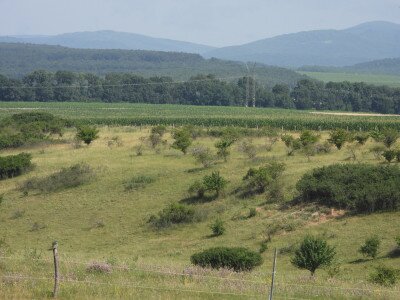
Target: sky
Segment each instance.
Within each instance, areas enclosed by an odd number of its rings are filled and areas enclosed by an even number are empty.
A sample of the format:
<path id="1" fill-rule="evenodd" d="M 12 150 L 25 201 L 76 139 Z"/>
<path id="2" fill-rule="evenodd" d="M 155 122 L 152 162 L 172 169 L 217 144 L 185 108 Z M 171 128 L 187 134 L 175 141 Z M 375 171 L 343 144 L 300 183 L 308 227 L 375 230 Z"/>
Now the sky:
<path id="1" fill-rule="evenodd" d="M 105 30 L 122 31 L 217 46 L 235 45 L 287 33 L 319 29 L 341 29 L 353 26 L 363 22 L 380 20 L 400 23 L 400 0 L 141 0 L 0 0 L 0 35 L 26 35 L 37 34 L 50 35 L 71 32 Z"/>

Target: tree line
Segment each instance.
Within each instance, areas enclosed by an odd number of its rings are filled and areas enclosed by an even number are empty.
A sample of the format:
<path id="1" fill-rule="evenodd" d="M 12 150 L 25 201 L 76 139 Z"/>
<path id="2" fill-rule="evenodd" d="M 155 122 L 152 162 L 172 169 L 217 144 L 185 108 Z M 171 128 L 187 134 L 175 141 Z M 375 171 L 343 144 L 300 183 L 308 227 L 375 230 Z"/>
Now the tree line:
<path id="1" fill-rule="evenodd" d="M 76 73 L 68 71 L 51 72 L 39 70 L 26 75 L 21 79 L 15 79 L 0 75 L 0 101 L 14 101 L 65 102 L 69 101 L 88 102 L 92 101 L 167 104 L 209 105 L 220 106 L 240 106 L 251 105 L 251 99 L 255 90 L 256 107 L 276 107 L 281 108 L 371 112 L 400 114 L 400 89 L 366 84 L 345 82 L 337 83 L 330 82 L 326 83 L 308 79 L 299 80 L 293 89 L 284 84 L 277 84 L 271 88 L 266 87 L 251 78 L 243 77 L 236 80 L 226 81 L 217 78 L 213 75 L 197 75 L 186 81 L 178 82 L 167 76 L 151 77 L 145 77 L 129 73 L 111 73 L 101 76 L 90 73 Z"/>

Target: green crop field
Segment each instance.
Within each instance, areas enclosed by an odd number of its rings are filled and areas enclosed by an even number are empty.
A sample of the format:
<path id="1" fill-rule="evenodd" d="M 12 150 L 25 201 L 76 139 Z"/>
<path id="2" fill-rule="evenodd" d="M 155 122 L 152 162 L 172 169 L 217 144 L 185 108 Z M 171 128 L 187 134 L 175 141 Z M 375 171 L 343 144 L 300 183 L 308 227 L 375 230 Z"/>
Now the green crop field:
<path id="1" fill-rule="evenodd" d="M 144 125 L 164 121 L 184 124 L 194 120 L 205 125 L 211 120 L 229 120 L 228 125 L 236 125 L 235 120 L 254 125 L 270 119 L 290 128 L 307 124 L 309 118 L 318 124 L 365 124 L 369 122 L 399 124 L 397 117 L 378 117 L 315 115 L 305 112 L 265 109 L 116 104 L 34 103 L 0 103 L 0 119 L 13 113 L 30 110 L 43 110 L 66 118 L 101 123 L 116 120 L 115 126 L 100 126 L 99 138 L 88 146 L 75 144 L 75 128 L 69 128 L 62 137 L 56 137 L 57 142 L 1 151 L 2 156 L 24 152 L 32 153 L 34 169 L 23 175 L 0 181 L 0 299 L 40 299 L 52 296 L 53 283 L 52 242 L 58 240 L 59 247 L 61 285 L 59 295 L 60 299 L 264 299 L 268 296 L 274 249 L 279 249 L 274 295 L 276 299 L 399 299 L 400 285 L 385 287 L 371 283 L 370 276 L 376 266 L 400 266 L 400 257 L 388 255 L 395 246 L 395 238 L 400 235 L 400 212 L 389 212 L 366 215 L 353 215 L 312 205 L 286 205 L 297 195 L 296 184 L 303 174 L 315 168 L 336 163 L 351 164 L 358 162 L 383 165 L 369 150 L 377 144 L 370 139 L 364 147 L 348 143 L 343 149 L 308 157 L 300 150 L 290 157 L 283 142 L 278 140 L 273 144 L 266 136 L 242 137 L 233 146 L 228 161 L 218 160 L 207 169 L 197 164 L 190 151 L 186 156 L 172 147 L 171 125 L 161 146 L 155 150 L 150 147 L 147 140 L 151 127 Z M 261 242 L 268 237 L 271 228 L 277 228 L 263 254 L 263 264 L 250 272 L 238 273 L 228 270 L 212 270 L 195 267 L 190 263 L 190 255 L 210 247 L 222 246 L 245 247 L 258 252 Z M 284 198 L 280 203 L 271 201 L 267 193 L 245 198 L 239 196 L 237 190 L 249 168 L 261 166 L 272 161 L 284 162 L 285 168 L 282 179 Z M 321 235 L 332 245 L 336 247 L 337 261 L 334 268 L 318 270 L 314 278 L 310 277 L 309 272 L 295 268 L 291 263 L 294 249 L 306 234 Z M 23 191 L 20 186 L 30 178 L 43 178 L 66 167 L 82 162 L 90 164 L 96 175 L 89 183 L 58 191 Z M 157 230 L 148 223 L 150 216 L 155 215 L 170 203 L 183 203 L 195 209 L 200 216 L 197 222 Z M 207 201 L 195 201 L 188 195 L 188 186 L 213 171 L 218 171 L 229 181 L 226 190 L 218 198 Z M 377 259 L 366 259 L 357 251 L 364 240 L 373 235 L 380 236 L 381 246 Z M 206 135 L 197 138 L 191 148 L 208 146 L 214 156 L 217 138 Z M 243 154 L 238 145 L 249 137 L 256 148 L 256 158 L 250 159 Z M 210 224 L 219 218 L 225 223 L 226 231 L 222 236 L 212 237 Z M 152 178 L 148 183 L 136 189 L 126 190 L 126 183 L 132 178 Z M 117 124 L 128 124 L 139 117 L 144 126 L 122 126 Z M 321 143 L 328 139 L 328 132 L 320 131 Z M 143 155 L 137 155 L 137 145 L 143 145 Z M 249 217 L 250 208 L 256 210 L 255 217 Z M 284 130 L 298 137 L 298 132 Z"/>
<path id="2" fill-rule="evenodd" d="M 311 129 L 316 130 L 326 130 L 338 128 L 353 130 L 371 130 L 376 128 L 389 127 L 400 129 L 400 116 L 370 115 L 347 115 L 343 112 L 335 114 L 319 114 L 309 111 L 262 108 L 192 106 L 180 105 L 167 105 L 116 103 L 111 104 L 103 103 L 66 103 L 22 102 L 0 102 L 0 118 L 14 113 L 26 111 L 45 111 L 61 117 L 70 119 L 78 123 L 92 123 L 102 125 L 155 125 L 159 124 L 172 125 L 183 125 L 187 124 L 203 126 L 233 126 L 254 128 L 267 126 L 289 130 Z"/>
<path id="3" fill-rule="evenodd" d="M 392 75 L 367 74 L 344 73 L 324 72 L 306 72 L 302 71 L 298 73 L 300 73 L 319 80 L 326 82 L 341 82 L 345 81 L 354 82 L 364 82 L 368 84 L 381 85 L 386 85 L 392 87 L 400 87 L 400 76 Z"/>

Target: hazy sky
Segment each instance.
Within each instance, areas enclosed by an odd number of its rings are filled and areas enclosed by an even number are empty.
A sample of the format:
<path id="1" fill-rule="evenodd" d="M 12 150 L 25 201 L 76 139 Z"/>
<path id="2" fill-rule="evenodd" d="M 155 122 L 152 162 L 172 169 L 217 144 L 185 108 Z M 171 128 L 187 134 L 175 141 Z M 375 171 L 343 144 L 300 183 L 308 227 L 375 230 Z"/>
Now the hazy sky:
<path id="1" fill-rule="evenodd" d="M 222 46 L 243 43 L 280 34 L 316 29 L 339 29 L 349 27 L 366 21 L 383 20 L 400 23 L 400 0 L 141 0 L 0 0 L 0 35 L 33 34 L 55 34 L 68 32 L 101 30 L 106 29 L 144 34 L 154 36 L 195 42 L 217 46 Z"/>

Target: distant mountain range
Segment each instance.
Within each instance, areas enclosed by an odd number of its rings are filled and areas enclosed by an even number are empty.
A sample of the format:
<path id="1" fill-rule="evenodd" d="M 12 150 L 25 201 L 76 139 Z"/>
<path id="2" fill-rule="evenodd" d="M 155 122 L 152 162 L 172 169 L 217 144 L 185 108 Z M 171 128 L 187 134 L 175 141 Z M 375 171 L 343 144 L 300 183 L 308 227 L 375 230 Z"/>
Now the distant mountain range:
<path id="1" fill-rule="evenodd" d="M 74 48 L 91 49 L 114 49 L 137 50 L 169 51 L 174 52 L 199 53 L 204 53 L 212 50 L 214 47 L 187 42 L 159 38 L 155 38 L 139 34 L 110 31 L 96 31 L 94 32 L 83 32 L 69 33 L 52 36 L 40 36 L 36 35 L 18 36 L 4 36 L 0 37 L 0 42 L 15 43 L 29 43 L 34 44 L 57 45 Z"/>
<path id="2" fill-rule="evenodd" d="M 239 78 L 248 75 L 244 63 L 217 59 L 206 59 L 198 54 L 139 50 L 86 49 L 77 49 L 58 46 L 12 43 L 0 43 L 0 74 L 15 78 L 20 78 L 26 74 L 39 69 L 51 71 L 57 71 L 61 70 L 79 72 L 88 72 L 103 75 L 111 72 L 126 73 L 133 73 L 147 77 L 156 76 L 169 76 L 176 80 L 186 80 L 199 74 L 212 74 L 227 81 L 235 81 Z M 281 83 L 293 86 L 301 79 L 306 77 L 292 70 L 279 67 L 267 66 L 259 63 L 254 70 L 259 83 L 270 87 L 276 84 Z"/>
<path id="3" fill-rule="evenodd" d="M 267 64 L 291 67 L 299 67 L 305 65 L 338 66 L 345 66 L 374 60 L 387 58 L 400 57 L 400 25 L 386 22 L 369 22 L 350 28 L 343 30 L 322 30 L 302 32 L 283 35 L 254 42 L 239 46 L 226 47 L 212 50 L 206 53 L 206 57 L 214 57 L 233 60 L 248 61 L 255 61 Z"/>
<path id="4" fill-rule="evenodd" d="M 312 65 L 336 67 L 340 67 L 363 63 L 369 61 L 400 57 L 400 24 L 378 21 L 365 23 L 343 30 L 318 30 L 287 34 L 265 39 L 242 45 L 219 48 L 180 41 L 150 37 L 137 34 L 109 31 L 84 32 L 70 33 L 52 36 L 14 36 L 0 37 L 0 42 L 57 45 L 74 48 L 95 49 L 119 49 L 165 51 L 193 53 L 201 54 L 204 58 L 217 58 L 238 61 L 248 61 L 285 67 L 296 68 L 307 65 Z"/>

